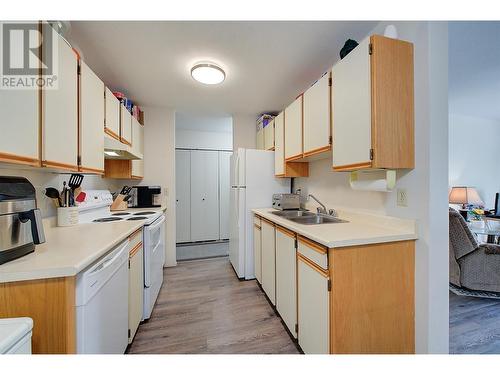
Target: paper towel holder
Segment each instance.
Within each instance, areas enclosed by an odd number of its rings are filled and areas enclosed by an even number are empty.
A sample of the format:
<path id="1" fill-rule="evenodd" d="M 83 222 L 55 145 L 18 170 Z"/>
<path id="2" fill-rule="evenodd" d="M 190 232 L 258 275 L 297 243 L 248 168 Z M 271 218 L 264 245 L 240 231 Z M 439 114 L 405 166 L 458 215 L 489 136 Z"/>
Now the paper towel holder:
<path id="1" fill-rule="evenodd" d="M 388 169 L 371 169 L 367 170 L 351 171 L 349 180 L 351 188 L 355 190 L 375 191 L 384 192 L 391 192 L 394 188 L 396 184 L 396 171 Z"/>

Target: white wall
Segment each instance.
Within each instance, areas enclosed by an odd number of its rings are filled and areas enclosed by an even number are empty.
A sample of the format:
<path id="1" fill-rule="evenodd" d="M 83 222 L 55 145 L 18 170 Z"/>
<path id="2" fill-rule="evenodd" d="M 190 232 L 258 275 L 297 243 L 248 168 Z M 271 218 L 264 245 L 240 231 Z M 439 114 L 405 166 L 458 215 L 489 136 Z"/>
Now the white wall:
<path id="1" fill-rule="evenodd" d="M 449 187 L 458 186 L 472 186 L 476 187 L 487 208 L 494 208 L 495 194 L 500 191 L 500 167 L 498 161 L 498 149 L 500 145 L 500 121 L 454 114 L 450 114 L 449 119 Z"/>
<path id="2" fill-rule="evenodd" d="M 214 150 L 226 150 L 231 151 L 233 146 L 233 137 L 232 132 L 218 132 L 194 130 L 177 129 L 175 135 L 176 139 L 175 144 L 175 148 L 199 149 Z"/>
<path id="3" fill-rule="evenodd" d="M 160 185 L 162 188 L 162 195 L 163 202 L 166 206 L 166 231 L 165 235 L 166 253 L 166 262 L 165 266 L 169 267 L 177 265 L 176 260 L 175 235 L 176 237 L 175 220 L 175 111 L 167 108 L 151 107 L 144 108 L 145 115 L 144 138 L 145 147 L 144 154 L 144 179 L 141 184 L 148 185 Z"/>
<path id="4" fill-rule="evenodd" d="M 256 149 L 256 120 L 255 116 L 249 115 L 233 114 L 233 150 L 237 150 L 237 148 L 247 148 Z"/>
<path id="5" fill-rule="evenodd" d="M 295 187 L 302 187 L 304 192 L 312 193 L 331 207 L 349 207 L 399 217 L 416 219 L 418 223 L 419 238 L 416 243 L 415 288 L 416 307 L 415 314 L 416 352 L 421 353 L 448 353 L 448 206 L 447 202 L 448 137 L 447 75 L 448 63 L 447 23 L 411 22 L 398 22 L 397 26 L 400 38 L 414 43 L 415 85 L 415 148 L 416 166 L 414 170 L 398 173 L 397 187 L 406 188 L 409 202 L 408 207 L 397 207 L 396 202 L 396 192 L 388 193 L 353 191 L 349 186 L 347 173 L 331 172 L 331 160 L 327 159 L 310 163 L 310 176 L 306 178 L 296 178 Z M 382 22 L 371 33 L 383 34 L 387 22 Z M 314 201 L 307 204 L 315 207 Z"/>
<path id="6" fill-rule="evenodd" d="M 33 185 L 36 190 L 37 207 L 40 208 L 43 217 L 56 216 L 56 210 L 51 200 L 45 196 L 45 188 L 52 187 L 62 191 L 63 181 L 69 181 L 70 174 L 63 174 L 51 172 L 44 168 L 18 167 L 14 165 L 2 164 L 0 167 L 0 176 L 19 176 L 27 178 Z M 124 181 L 109 179 L 105 179 L 100 176 L 90 175 L 85 175 L 82 184 L 82 189 L 108 189 L 111 191 L 117 191 L 125 184 L 130 184 L 130 181 Z"/>

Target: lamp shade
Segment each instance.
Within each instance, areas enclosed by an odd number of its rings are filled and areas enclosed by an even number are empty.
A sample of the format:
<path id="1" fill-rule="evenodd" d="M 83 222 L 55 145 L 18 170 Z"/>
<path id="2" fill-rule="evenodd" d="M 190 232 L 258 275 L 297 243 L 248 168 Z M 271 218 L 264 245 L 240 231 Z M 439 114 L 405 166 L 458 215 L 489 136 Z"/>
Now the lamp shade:
<path id="1" fill-rule="evenodd" d="M 481 199 L 476 189 L 472 187 L 452 187 L 452 188 L 449 194 L 449 204 L 460 204 L 467 205 L 465 204 L 478 205 L 484 205 L 484 203 Z"/>

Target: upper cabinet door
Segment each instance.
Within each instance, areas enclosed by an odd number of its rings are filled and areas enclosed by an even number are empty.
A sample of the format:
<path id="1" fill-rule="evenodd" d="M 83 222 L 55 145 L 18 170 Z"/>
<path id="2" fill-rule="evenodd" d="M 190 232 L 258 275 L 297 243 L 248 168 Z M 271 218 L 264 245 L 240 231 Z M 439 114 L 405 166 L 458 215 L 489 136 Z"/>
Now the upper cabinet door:
<path id="1" fill-rule="evenodd" d="M 78 154 L 78 74 L 77 75 L 78 64 L 77 55 L 62 37 L 52 30 L 53 34 L 53 42 L 58 44 L 57 63 L 57 88 L 47 89 L 43 89 L 43 106 L 42 110 L 43 116 L 43 158 L 42 162 L 43 166 L 74 171 L 78 170 L 77 158 Z"/>
<path id="2" fill-rule="evenodd" d="M 131 120 L 132 126 L 132 148 L 134 152 L 135 153 L 142 157 L 143 153 L 143 131 L 144 133 L 143 127 L 138 121 L 135 117 L 132 116 Z"/>
<path id="3" fill-rule="evenodd" d="M 264 148 L 264 130 L 262 129 L 257 131 L 256 140 L 256 149 L 263 150 Z"/>
<path id="4" fill-rule="evenodd" d="M 274 120 L 274 125 L 275 147 L 275 176 L 281 176 L 285 174 L 284 155 L 284 114 L 282 111 Z"/>
<path id="5" fill-rule="evenodd" d="M 370 62 L 369 47 L 370 41 L 368 37 L 333 67 L 332 72 L 333 143 L 333 169 L 347 169 L 371 166 L 370 154 L 371 144 L 371 95 Z"/>
<path id="6" fill-rule="evenodd" d="M 82 61 L 80 64 L 80 165 L 80 171 L 87 172 L 104 173 L 104 120 L 105 116 L 104 85 L 97 75 Z"/>
<path id="7" fill-rule="evenodd" d="M 132 116 L 130 112 L 122 105 L 120 105 L 120 141 L 125 144 L 132 146 Z"/>
<path id="8" fill-rule="evenodd" d="M 302 119 L 303 121 L 302 110 L 303 96 L 301 95 L 285 109 L 285 160 L 292 160 L 302 158 L 303 147 L 302 130 L 303 132 Z"/>
<path id="9" fill-rule="evenodd" d="M 333 131 L 333 170 L 346 171 L 364 168 L 383 168 L 387 169 L 414 168 L 414 102 L 413 47 L 411 43 L 378 35 L 374 35 L 364 40 L 342 60 L 335 65 L 332 70 L 333 87 L 332 91 Z"/>
<path id="10" fill-rule="evenodd" d="M 0 112 L 2 115 L 1 125 L 2 135 L 0 138 L 0 161 L 27 165 L 38 166 L 40 162 L 39 157 L 39 91 L 36 89 L 25 90 L 5 89 L 0 91 Z M 15 43 L 10 48 L 21 49 L 21 44 Z M 0 22 L 0 27 L 3 27 L 3 22 Z M 16 54 L 22 51 L 12 51 Z"/>
<path id="11" fill-rule="evenodd" d="M 303 99 L 304 123 L 304 155 L 305 157 L 330 150 L 331 122 L 331 74 L 329 71 L 304 93 Z"/>
<path id="12" fill-rule="evenodd" d="M 273 118 L 267 125 L 264 129 L 264 146 L 265 150 L 270 150 L 270 151 L 274 150 L 275 146 L 275 130 L 274 119 Z"/>
<path id="13" fill-rule="evenodd" d="M 118 140 L 120 136 L 120 103 L 118 99 L 114 96 L 110 89 L 106 87 L 105 92 L 105 133 Z"/>

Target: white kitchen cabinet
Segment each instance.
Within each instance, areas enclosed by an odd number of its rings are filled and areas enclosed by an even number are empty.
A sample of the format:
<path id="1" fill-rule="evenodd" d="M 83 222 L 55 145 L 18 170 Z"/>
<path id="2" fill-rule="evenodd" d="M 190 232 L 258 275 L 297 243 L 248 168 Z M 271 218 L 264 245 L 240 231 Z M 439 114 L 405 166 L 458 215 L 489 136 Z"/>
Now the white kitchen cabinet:
<path id="1" fill-rule="evenodd" d="M 219 203 L 218 190 L 219 186 L 218 167 L 218 151 L 207 151 L 191 150 L 191 241 L 219 240 Z"/>
<path id="2" fill-rule="evenodd" d="M 261 241 L 261 221 L 260 217 L 254 215 L 253 238 L 254 262 L 254 271 L 256 279 L 262 285 L 262 264 Z"/>
<path id="3" fill-rule="evenodd" d="M 262 288 L 273 305 L 276 305 L 276 290 L 275 267 L 276 263 L 275 246 L 275 228 L 272 223 L 262 219 L 261 222 L 261 266 Z"/>
<path id="4" fill-rule="evenodd" d="M 289 330 L 296 339 L 297 335 L 296 328 L 297 320 L 297 303 L 296 280 L 296 237 L 294 233 L 284 228 L 276 226 L 276 292 L 276 308 Z"/>
<path id="5" fill-rule="evenodd" d="M 331 72 L 325 74 L 306 91 L 303 96 L 303 114 L 304 118 L 303 123 L 303 146 L 304 157 L 321 154 L 328 158 L 331 145 Z"/>
<path id="6" fill-rule="evenodd" d="M 105 133 L 114 138 L 118 140 L 120 139 L 120 109 L 121 105 L 118 99 L 115 97 L 110 89 L 106 87 L 105 92 Z"/>
<path id="7" fill-rule="evenodd" d="M 63 38 L 51 29 L 53 33 L 53 42 L 58 45 L 57 62 L 57 89 L 43 89 L 42 95 L 43 99 L 42 117 L 43 123 L 42 132 L 43 136 L 42 143 L 42 166 L 73 171 L 78 171 L 78 76 L 78 62 L 77 55 Z"/>
<path id="8" fill-rule="evenodd" d="M 132 146 L 132 116 L 130 112 L 120 103 L 120 141 L 125 144 Z"/>
<path id="9" fill-rule="evenodd" d="M 297 264 L 297 268 L 298 288 L 297 292 L 298 314 L 298 342 L 305 354 L 329 354 L 330 349 L 329 344 L 330 333 L 329 324 L 329 303 L 328 272 L 306 258 L 299 254 Z"/>
<path id="10" fill-rule="evenodd" d="M 191 224 L 190 220 L 191 212 L 191 154 L 190 150 L 176 150 L 176 243 L 191 242 Z"/>
<path id="11" fill-rule="evenodd" d="M 144 126 L 140 124 L 136 118 L 132 116 L 132 147 L 134 154 L 139 156 L 143 158 L 144 152 Z M 132 177 L 135 179 L 142 179 L 144 175 L 144 160 L 131 160 L 132 166 Z"/>
<path id="12" fill-rule="evenodd" d="M 270 151 L 274 150 L 275 146 L 275 130 L 274 119 L 268 123 L 266 127 L 264 127 L 264 149 Z"/>
<path id="13" fill-rule="evenodd" d="M 390 169 L 414 167 L 414 114 L 413 63 L 413 45 L 407 42 L 376 35 L 365 39 L 343 59 L 332 67 L 333 152 L 333 169 L 337 171 L 346 171 L 364 168 Z"/>
<path id="14" fill-rule="evenodd" d="M 131 343 L 142 319 L 143 311 L 143 295 L 144 287 L 143 262 L 142 229 L 131 236 L 131 242 L 129 256 L 129 294 L 129 312 L 128 317 L 129 323 L 128 342 Z"/>
<path id="15" fill-rule="evenodd" d="M 285 109 L 285 134 L 284 138 L 285 142 L 285 160 L 294 160 L 302 158 L 303 148 L 303 118 L 302 114 L 303 104 L 303 96 L 301 95 Z"/>
<path id="16" fill-rule="evenodd" d="M 281 176 L 285 174 L 284 147 L 284 112 L 280 112 L 274 120 L 274 130 L 275 152 L 275 176 Z"/>
<path id="17" fill-rule="evenodd" d="M 80 64 L 80 126 L 79 130 L 80 136 L 80 155 L 79 170 L 82 172 L 104 174 L 104 125 L 105 113 L 104 84 L 85 62 L 81 61 Z"/>
<path id="18" fill-rule="evenodd" d="M 264 131 L 265 130 L 261 129 L 257 131 L 256 140 L 256 149 L 260 150 L 264 150 L 265 145 L 264 144 Z"/>
<path id="19" fill-rule="evenodd" d="M 230 193 L 230 159 L 232 152 L 220 151 L 219 152 L 219 222 L 220 233 L 219 235 L 220 239 L 229 239 L 229 227 Z"/>

